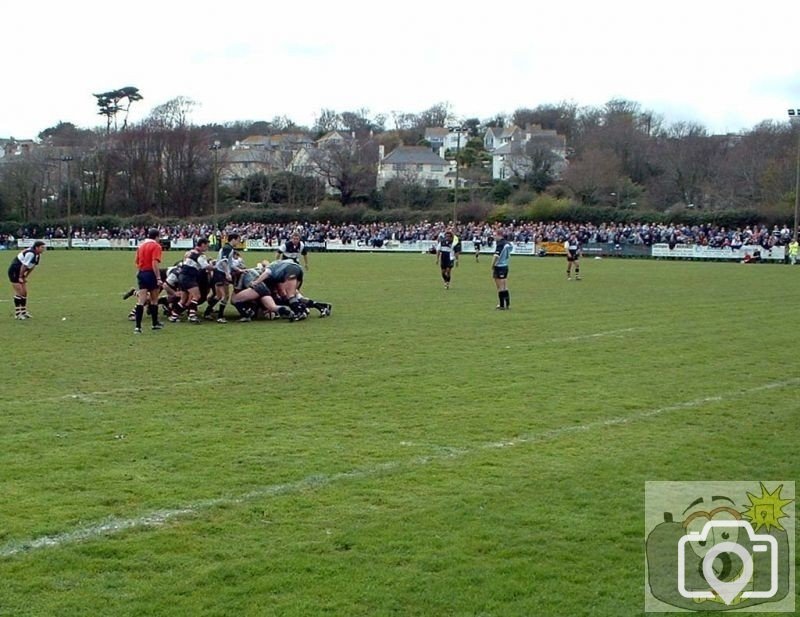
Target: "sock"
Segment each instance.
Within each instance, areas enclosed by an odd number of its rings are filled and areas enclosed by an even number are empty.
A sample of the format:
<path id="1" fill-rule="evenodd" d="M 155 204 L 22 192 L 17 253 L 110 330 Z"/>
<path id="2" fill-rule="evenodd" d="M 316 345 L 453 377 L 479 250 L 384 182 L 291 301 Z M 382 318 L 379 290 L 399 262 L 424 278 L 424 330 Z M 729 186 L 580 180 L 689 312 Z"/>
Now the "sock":
<path id="1" fill-rule="evenodd" d="M 247 308 L 247 303 L 245 302 L 234 302 L 233 305 L 242 316 L 245 317 L 249 316 Z"/>
<path id="2" fill-rule="evenodd" d="M 219 302 L 218 315 L 218 319 L 224 319 L 224 314 L 227 303 L 224 299 Z"/>
<path id="3" fill-rule="evenodd" d="M 575 272 L 576 278 L 579 275 L 580 269 L 577 265 L 575 268 Z"/>
<path id="4" fill-rule="evenodd" d="M 148 311 L 151 316 L 152 320 L 152 325 L 154 326 L 158 324 L 158 304 L 150 304 L 148 307 Z"/>
<path id="5" fill-rule="evenodd" d="M 216 297 L 212 297 L 208 302 L 208 304 L 204 312 L 204 316 L 210 316 L 213 311 L 214 306 L 217 304 L 219 300 Z"/>
<path id="6" fill-rule="evenodd" d="M 498 291 L 498 305 L 499 307 L 503 307 L 504 305 L 504 300 L 503 291 Z"/>
<path id="7" fill-rule="evenodd" d="M 502 292 L 504 296 L 504 300 L 506 308 L 510 308 L 510 292 L 507 290 L 505 290 Z"/>
<path id="8" fill-rule="evenodd" d="M 144 311 L 144 305 L 137 304 L 135 308 L 135 316 L 136 328 L 141 328 Z"/>
<path id="9" fill-rule="evenodd" d="M 196 301 L 192 300 L 188 303 L 188 307 L 189 319 L 195 318 L 193 319 L 197 319 L 197 314 L 198 304 Z"/>
<path id="10" fill-rule="evenodd" d="M 15 316 L 19 316 L 20 314 L 24 313 L 24 309 L 22 303 L 22 297 L 20 296 L 14 295 Z"/>

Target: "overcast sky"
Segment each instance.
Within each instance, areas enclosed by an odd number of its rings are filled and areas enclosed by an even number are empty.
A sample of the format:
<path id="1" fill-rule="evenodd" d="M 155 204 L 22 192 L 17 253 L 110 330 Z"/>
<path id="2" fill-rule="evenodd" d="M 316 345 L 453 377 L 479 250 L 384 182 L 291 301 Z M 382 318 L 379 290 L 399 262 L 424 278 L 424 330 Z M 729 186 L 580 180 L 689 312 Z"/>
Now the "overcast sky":
<path id="1" fill-rule="evenodd" d="M 800 4 L 795 0 L 675 0 L 668 2 L 621 0 L 604 3 L 586 0 L 481 2 L 412 0 L 389 3 L 349 0 L 199 2 L 183 0 L 123 2 L 32 0 L 3 4 L 0 138 L 35 138 L 40 131 L 65 120 L 85 129 L 103 124 L 92 94 L 129 86 L 138 87 L 144 99 L 132 107 L 131 121 L 143 120 L 154 107 L 182 95 L 199 104 L 191 118 L 194 123 L 264 120 L 283 115 L 302 125 L 312 125 L 321 110 L 417 113 L 446 102 L 457 119 L 484 118 L 566 100 L 581 106 L 600 106 L 614 97 L 631 100 L 671 122 L 695 121 L 713 132 L 747 131 L 763 120 L 787 121 L 786 108 L 800 106 Z"/>

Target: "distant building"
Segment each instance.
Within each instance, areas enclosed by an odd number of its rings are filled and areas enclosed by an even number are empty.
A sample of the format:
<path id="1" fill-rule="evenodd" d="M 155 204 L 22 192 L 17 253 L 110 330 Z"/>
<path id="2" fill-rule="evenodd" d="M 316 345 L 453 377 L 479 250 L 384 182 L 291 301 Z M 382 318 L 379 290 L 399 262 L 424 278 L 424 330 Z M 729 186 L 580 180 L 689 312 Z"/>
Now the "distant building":
<path id="1" fill-rule="evenodd" d="M 377 181 L 377 189 L 382 189 L 390 180 L 398 179 L 428 187 L 439 188 L 453 187 L 453 179 L 447 175 L 454 169 L 455 162 L 449 162 L 426 146 L 398 146 L 388 154 L 384 156 L 384 147 L 380 145 Z"/>
<path id="2" fill-rule="evenodd" d="M 492 179 L 497 180 L 506 180 L 516 177 L 523 177 L 532 171 L 537 150 L 546 152 L 552 157 L 553 173 L 556 178 L 560 177 L 567 166 L 566 149 L 566 136 L 557 134 L 556 130 L 542 129 L 540 125 L 529 125 L 525 130 L 515 126 L 507 127 L 501 130 L 489 129 L 484 139 L 485 145 L 489 140 L 494 146 L 490 152 L 492 159 Z"/>

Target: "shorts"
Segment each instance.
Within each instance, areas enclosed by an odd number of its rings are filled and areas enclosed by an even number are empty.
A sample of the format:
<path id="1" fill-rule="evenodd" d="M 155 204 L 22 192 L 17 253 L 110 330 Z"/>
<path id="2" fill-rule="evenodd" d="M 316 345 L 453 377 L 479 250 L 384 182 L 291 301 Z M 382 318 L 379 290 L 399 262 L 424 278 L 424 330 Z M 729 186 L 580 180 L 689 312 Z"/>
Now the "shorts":
<path id="1" fill-rule="evenodd" d="M 156 291 L 159 287 L 158 282 L 154 272 L 151 270 L 137 272 L 137 281 L 139 290 Z"/>
<path id="2" fill-rule="evenodd" d="M 579 260 L 579 256 L 577 255 L 572 255 L 568 254 L 567 257 L 567 261 L 570 262 L 574 262 Z"/>
<path id="3" fill-rule="evenodd" d="M 181 272 L 178 278 L 178 283 L 181 290 L 187 291 L 193 288 L 199 287 L 198 278 L 196 274 L 190 273 Z"/>
<path id="4" fill-rule="evenodd" d="M 22 283 L 19 279 L 21 271 L 21 264 L 15 260 L 11 265 L 8 270 L 8 277 L 10 282 L 16 284 Z"/>
<path id="5" fill-rule="evenodd" d="M 506 279 L 508 276 L 508 266 L 493 266 L 493 278 L 498 279 Z"/>
<path id="6" fill-rule="evenodd" d="M 214 286 L 219 285 L 224 286 L 229 284 L 229 283 L 224 272 L 219 270 L 214 269 L 212 276 L 212 282 Z"/>
<path id="7" fill-rule="evenodd" d="M 440 259 L 440 266 L 442 270 L 449 268 L 452 268 L 454 264 L 454 259 L 448 259 L 443 256 Z"/>
<path id="8" fill-rule="evenodd" d="M 264 297 L 271 296 L 271 292 L 266 284 L 263 281 L 257 284 L 250 287 L 258 293 L 259 297 Z"/>

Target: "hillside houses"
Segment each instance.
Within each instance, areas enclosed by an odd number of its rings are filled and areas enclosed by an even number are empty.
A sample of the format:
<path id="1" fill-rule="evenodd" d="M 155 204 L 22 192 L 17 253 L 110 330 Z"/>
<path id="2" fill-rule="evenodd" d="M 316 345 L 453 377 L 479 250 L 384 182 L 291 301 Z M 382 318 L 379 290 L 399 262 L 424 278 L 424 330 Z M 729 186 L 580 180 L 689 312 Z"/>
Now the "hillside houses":
<path id="1" fill-rule="evenodd" d="M 377 178 L 377 188 L 381 189 L 390 181 L 396 179 L 409 183 L 419 184 L 431 188 L 452 188 L 453 180 L 450 173 L 455 171 L 455 163 L 446 160 L 426 146 L 398 146 L 387 155 L 385 155 L 383 146 L 379 146 L 379 160 Z"/>

